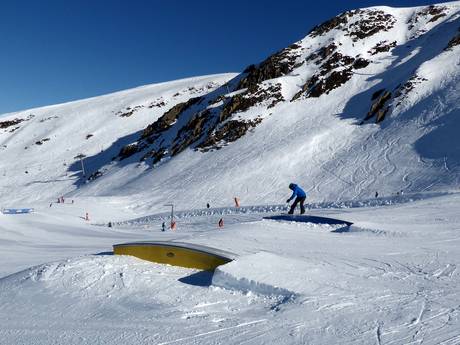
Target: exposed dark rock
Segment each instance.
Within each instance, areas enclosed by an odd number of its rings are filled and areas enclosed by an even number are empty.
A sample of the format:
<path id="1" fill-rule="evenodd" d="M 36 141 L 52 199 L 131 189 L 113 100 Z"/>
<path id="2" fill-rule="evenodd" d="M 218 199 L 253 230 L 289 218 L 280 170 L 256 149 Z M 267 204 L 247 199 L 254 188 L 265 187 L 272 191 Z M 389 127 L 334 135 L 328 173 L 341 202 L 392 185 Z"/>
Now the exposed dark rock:
<path id="1" fill-rule="evenodd" d="M 319 73 L 323 76 L 327 74 L 332 71 L 332 70 L 342 66 L 346 66 L 351 64 L 353 63 L 355 59 L 354 58 L 349 56 L 345 56 L 338 52 L 335 52 L 328 60 L 321 65 L 321 70 Z"/>
<path id="2" fill-rule="evenodd" d="M 17 125 L 22 122 L 26 120 L 23 119 L 17 118 L 16 119 L 3 121 L 0 122 L 0 129 L 2 129 Z"/>
<path id="3" fill-rule="evenodd" d="M 460 33 L 457 34 L 457 35 L 450 40 L 445 50 L 450 50 L 455 46 L 456 46 L 460 45 Z M 460 29 L 459 30 L 460 32 Z"/>
<path id="4" fill-rule="evenodd" d="M 232 120 L 225 122 L 222 126 L 217 129 L 204 141 L 199 145 L 197 147 L 200 151 L 205 152 L 214 149 L 218 149 L 227 144 L 228 143 L 233 142 L 245 135 L 248 130 L 257 126 L 262 120 L 261 118 L 257 118 L 253 120 L 244 121 L 240 120 Z"/>
<path id="5" fill-rule="evenodd" d="M 191 98 L 186 102 L 180 103 L 176 105 L 166 112 L 156 121 L 145 128 L 141 136 L 142 139 L 144 139 L 155 134 L 162 132 L 169 128 L 177 119 L 180 113 L 181 113 L 200 101 L 202 97 L 197 97 L 195 98 Z"/>
<path id="6" fill-rule="evenodd" d="M 91 181 L 96 179 L 102 176 L 104 174 L 101 171 L 97 170 L 91 174 L 88 178 L 89 181 Z"/>
<path id="7" fill-rule="evenodd" d="M 396 20 L 392 15 L 380 10 L 360 10 L 360 19 L 354 23 L 350 24 L 348 31 L 349 36 L 355 41 L 369 37 L 374 35 L 379 32 L 383 31 L 387 31 L 394 27 Z"/>
<path id="8" fill-rule="evenodd" d="M 291 102 L 297 100 L 303 95 L 306 97 L 318 97 L 325 93 L 327 94 L 332 90 L 346 83 L 351 77 L 353 73 L 351 68 L 356 68 L 355 65 L 356 61 L 355 58 L 348 56 L 336 51 L 337 46 L 333 43 L 325 47 L 319 49 L 317 53 L 313 54 L 309 57 L 311 59 L 322 58 L 318 61 L 324 61 L 321 65 L 319 71 L 310 78 L 302 87 L 300 91 L 295 94 L 291 100 Z M 358 68 L 363 68 L 369 64 L 368 60 L 362 59 L 357 64 Z M 352 65 L 353 63 L 353 67 L 343 68 Z"/>
<path id="9" fill-rule="evenodd" d="M 174 141 L 174 143 L 171 149 L 171 155 L 173 156 L 181 152 L 189 146 L 200 138 L 206 128 L 205 123 L 209 120 L 211 111 L 206 109 L 204 112 L 197 114 L 183 127 L 179 131 Z"/>
<path id="10" fill-rule="evenodd" d="M 273 84 L 266 88 L 260 86 L 256 91 L 252 93 L 246 96 L 252 98 L 256 101 L 257 104 L 263 103 L 261 102 L 272 100 L 267 108 L 272 108 L 278 103 L 285 100 L 281 92 L 282 85 L 278 83 L 274 85 Z"/>
<path id="11" fill-rule="evenodd" d="M 93 134 L 87 134 L 85 138 L 87 139 L 85 140 L 91 139 L 89 138 L 93 137 Z"/>
<path id="12" fill-rule="evenodd" d="M 144 107 L 142 105 L 138 105 L 133 108 L 129 107 L 127 107 L 125 111 L 120 111 L 115 114 L 119 115 L 121 117 L 129 117 L 133 115 L 134 113 Z"/>
<path id="13" fill-rule="evenodd" d="M 433 17 L 427 22 L 434 22 L 440 19 L 441 18 L 446 16 L 445 10 L 446 12 L 447 8 L 442 6 L 438 6 L 430 5 L 426 10 L 427 13 Z"/>
<path id="14" fill-rule="evenodd" d="M 367 52 L 371 54 L 371 55 L 375 55 L 382 52 L 387 52 L 391 50 L 392 48 L 396 47 L 397 43 L 398 42 L 394 41 L 390 43 L 387 41 L 382 41 L 378 43 L 369 51 Z"/>
<path id="15" fill-rule="evenodd" d="M 350 80 L 353 74 L 350 68 L 340 71 L 334 71 L 326 78 L 319 81 L 311 90 L 307 97 L 319 97 L 323 94 L 328 94 L 332 90 L 337 88 L 344 84 L 349 80 Z"/>
<path id="16" fill-rule="evenodd" d="M 254 105 L 273 99 L 268 106 L 268 108 L 274 107 L 278 102 L 285 101 L 281 93 L 281 84 L 277 83 L 266 88 L 259 86 L 257 88 L 249 90 L 247 92 L 235 95 L 224 105 L 221 112 L 219 116 L 219 122 L 222 122 L 229 118 L 231 115 L 237 112 L 242 112 L 247 110 Z"/>
<path id="17" fill-rule="evenodd" d="M 51 139 L 49 138 L 45 138 L 40 140 L 34 143 L 37 145 L 41 145 L 45 142 L 49 141 Z"/>
<path id="18" fill-rule="evenodd" d="M 403 99 L 403 97 L 406 97 L 415 87 L 417 85 L 428 79 L 420 77 L 417 75 L 412 76 L 407 82 L 398 88 L 395 95 L 395 98 L 399 99 L 396 105 L 396 107 L 400 105 Z"/>
<path id="19" fill-rule="evenodd" d="M 375 92 L 373 94 L 371 98 L 372 102 L 373 101 L 382 94 L 385 90 L 386 89 L 380 89 Z"/>
<path id="20" fill-rule="evenodd" d="M 309 36 L 314 38 L 315 37 L 323 35 L 333 30 L 334 29 L 340 29 L 344 27 L 348 22 L 348 19 L 353 16 L 353 14 L 357 12 L 355 11 L 350 11 L 341 14 L 321 24 L 316 26 L 310 31 Z"/>
<path id="21" fill-rule="evenodd" d="M 430 19 L 426 22 L 434 22 L 447 15 L 446 14 L 447 8 L 443 6 L 439 6 L 431 5 L 427 7 L 418 12 L 409 20 L 407 24 L 409 24 L 409 30 L 413 29 L 413 28 L 417 22 L 418 23 L 421 18 Z M 420 32 L 417 34 L 421 34 L 424 32 Z"/>
<path id="22" fill-rule="evenodd" d="M 223 107 L 219 117 L 219 123 L 225 120 L 229 117 L 234 113 L 240 111 L 244 111 L 248 109 L 255 104 L 257 104 L 255 100 L 250 98 L 244 97 L 245 93 L 243 94 L 237 94 L 230 98 L 229 100 Z"/>
<path id="23" fill-rule="evenodd" d="M 335 43 L 332 43 L 328 45 L 319 49 L 317 55 L 317 57 L 322 59 L 322 60 L 326 59 L 329 56 L 336 51 L 337 47 Z"/>
<path id="24" fill-rule="evenodd" d="M 380 96 L 376 96 L 376 98 L 372 104 L 370 109 L 363 121 L 362 120 L 361 124 L 375 116 L 376 118 L 376 123 L 383 121 L 389 109 L 389 107 L 385 105 L 391 99 L 392 93 L 389 91 L 384 91 L 380 92 Z"/>
<path id="25" fill-rule="evenodd" d="M 39 122 L 42 123 L 46 121 L 47 121 L 58 118 L 58 116 L 51 116 L 49 117 L 40 119 Z"/>
<path id="26" fill-rule="evenodd" d="M 303 85 L 300 91 L 295 94 L 291 100 L 291 102 L 294 101 L 298 99 L 303 95 L 308 95 L 310 91 L 313 87 L 319 80 L 319 76 L 315 74 Z"/>
<path id="27" fill-rule="evenodd" d="M 370 61 L 361 57 L 359 57 L 354 61 L 353 66 L 354 69 L 361 69 L 367 67 L 370 63 Z"/>
<path id="28" fill-rule="evenodd" d="M 215 104 L 219 102 L 224 101 L 226 97 L 225 95 L 221 95 L 219 96 L 218 96 L 209 102 L 210 105 Z"/>
<path id="29" fill-rule="evenodd" d="M 125 159 L 137 153 L 141 150 L 140 146 L 136 143 L 132 144 L 130 144 L 123 147 L 120 151 L 118 155 L 118 158 L 121 160 Z"/>
<path id="30" fill-rule="evenodd" d="M 145 154 L 141 159 L 141 161 L 144 161 L 151 158 L 152 159 L 152 163 L 155 164 L 159 162 L 162 158 L 166 156 L 167 152 L 167 150 L 163 148 L 158 149 L 160 150 L 152 150 Z"/>
<path id="31" fill-rule="evenodd" d="M 148 105 L 148 108 L 158 107 L 159 108 L 164 107 L 166 105 L 165 100 L 164 102 L 161 98 L 161 100 L 158 100 L 153 102 Z"/>
<path id="32" fill-rule="evenodd" d="M 254 64 L 252 64 L 250 65 L 244 69 L 243 73 L 250 73 L 256 70 L 256 65 Z"/>
<path id="33" fill-rule="evenodd" d="M 320 63 L 329 56 L 336 51 L 337 47 L 335 43 L 334 42 L 330 44 L 322 47 L 315 52 L 309 55 L 306 59 L 306 61 L 313 61 L 319 59 L 318 65 Z"/>
<path id="34" fill-rule="evenodd" d="M 337 88 L 344 84 L 349 80 L 350 80 L 353 74 L 351 66 L 348 68 L 343 70 L 337 71 L 333 71 L 329 76 L 325 78 L 315 75 L 307 81 L 299 92 L 295 94 L 291 101 L 298 100 L 303 94 L 307 98 L 315 97 L 319 97 L 324 94 L 328 94 L 332 90 Z"/>
<path id="35" fill-rule="evenodd" d="M 280 77 L 289 73 L 298 65 L 297 60 L 300 55 L 299 51 L 301 48 L 298 44 L 294 44 L 272 55 L 257 66 L 251 65 L 245 70 L 247 75 L 241 79 L 236 89 L 242 89 L 244 88 L 253 89 L 260 83 L 264 81 Z"/>

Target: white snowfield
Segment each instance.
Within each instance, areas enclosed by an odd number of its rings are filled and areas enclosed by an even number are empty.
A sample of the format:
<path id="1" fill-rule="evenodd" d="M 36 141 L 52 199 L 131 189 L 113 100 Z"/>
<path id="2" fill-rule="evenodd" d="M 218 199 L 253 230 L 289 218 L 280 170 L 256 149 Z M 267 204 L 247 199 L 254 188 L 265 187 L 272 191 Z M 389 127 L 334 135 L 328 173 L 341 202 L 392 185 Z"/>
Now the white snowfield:
<path id="1" fill-rule="evenodd" d="M 0 215 L 0 344 L 50 345 L 55 344 L 368 344 L 460 344 L 460 101 L 460 45 L 445 49 L 460 28 L 460 0 L 428 8 L 374 8 L 394 17 L 394 27 L 354 42 L 343 30 L 334 29 L 316 37 L 309 36 L 298 42 L 302 49 L 301 61 L 334 41 L 342 54 L 371 60 L 369 66 L 353 71 L 353 77 L 344 85 L 318 97 L 289 101 L 319 68 L 308 60 L 288 75 L 261 82 L 266 87 L 280 83 L 284 101 L 271 108 L 261 103 L 233 116 L 243 119 L 264 118 L 261 123 L 241 138 L 217 150 L 204 153 L 187 149 L 175 157 L 163 159 L 153 167 L 137 159 L 113 160 L 124 146 L 137 141 L 145 128 L 177 104 L 224 87 L 236 74 L 206 76 L 147 86 L 100 97 L 0 116 L 0 208 L 34 208 L 33 214 Z M 132 257 L 112 255 L 112 244 L 136 241 L 176 241 L 208 246 L 236 254 L 236 260 L 209 272 L 157 264 Z M 307 214 L 354 223 L 332 225 L 263 219 L 287 211 L 288 183 L 295 182 L 307 190 Z M 369 110 L 371 96 L 382 88 L 393 92 L 413 76 L 411 90 L 393 99 L 385 119 L 377 125 L 373 119 L 360 124 Z M 161 224 L 168 221 L 170 202 L 174 202 L 177 230 L 161 232 Z M 397 46 L 372 56 L 376 44 L 395 41 Z M 88 175 L 102 174 L 86 182 L 81 170 L 80 153 Z M 425 14 L 442 9 L 443 16 Z M 235 196 L 242 202 L 239 208 L 234 207 Z M 224 228 L 217 227 L 222 217 Z"/>
<path id="2" fill-rule="evenodd" d="M 263 220 L 270 212 L 228 214 L 224 216 L 225 228 L 217 228 L 221 213 L 178 218 L 178 231 L 161 232 L 161 216 L 143 224 L 125 222 L 122 227 L 95 226 L 81 219 L 82 206 L 91 207 L 89 201 L 76 199 L 74 204 L 57 204 L 50 208 L 45 207 L 29 215 L 1 216 L 0 271 L 0 344 L 241 344 L 264 344 L 277 342 L 285 344 L 458 344 L 460 340 L 460 250 L 460 194 L 450 194 L 406 203 L 372 207 L 312 210 L 311 214 L 347 220 L 354 223 L 346 232 L 341 225 L 324 225 Z M 207 245 L 236 253 L 239 258 L 212 273 L 151 263 L 130 257 L 110 255 L 111 244 L 133 240 L 173 240 Z M 99 208 L 98 223 L 118 212 L 107 204 L 107 209 Z"/>

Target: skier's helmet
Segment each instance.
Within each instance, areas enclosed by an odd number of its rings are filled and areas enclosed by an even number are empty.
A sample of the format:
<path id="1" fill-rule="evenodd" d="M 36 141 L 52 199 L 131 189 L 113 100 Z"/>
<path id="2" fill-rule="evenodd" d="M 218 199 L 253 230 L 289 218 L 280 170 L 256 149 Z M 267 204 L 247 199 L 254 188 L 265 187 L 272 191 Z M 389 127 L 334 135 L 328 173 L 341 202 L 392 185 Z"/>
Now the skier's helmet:
<path id="1" fill-rule="evenodd" d="M 295 185 L 292 183 L 289 184 L 289 189 L 293 190 Z"/>

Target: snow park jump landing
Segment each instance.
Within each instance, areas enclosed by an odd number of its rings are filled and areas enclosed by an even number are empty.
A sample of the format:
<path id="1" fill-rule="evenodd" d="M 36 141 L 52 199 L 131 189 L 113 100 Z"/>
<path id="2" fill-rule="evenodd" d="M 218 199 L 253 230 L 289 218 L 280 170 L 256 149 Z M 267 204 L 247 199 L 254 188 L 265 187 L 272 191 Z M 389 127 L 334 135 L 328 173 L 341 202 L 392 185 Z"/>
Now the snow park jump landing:
<path id="1" fill-rule="evenodd" d="M 167 264 L 175 266 L 205 270 L 213 270 L 217 267 L 231 261 L 235 258 L 234 254 L 209 247 L 181 242 L 145 241 L 147 242 L 138 242 L 119 244 L 113 245 L 114 255 L 129 255 L 137 257 L 141 259 L 158 263 Z"/>

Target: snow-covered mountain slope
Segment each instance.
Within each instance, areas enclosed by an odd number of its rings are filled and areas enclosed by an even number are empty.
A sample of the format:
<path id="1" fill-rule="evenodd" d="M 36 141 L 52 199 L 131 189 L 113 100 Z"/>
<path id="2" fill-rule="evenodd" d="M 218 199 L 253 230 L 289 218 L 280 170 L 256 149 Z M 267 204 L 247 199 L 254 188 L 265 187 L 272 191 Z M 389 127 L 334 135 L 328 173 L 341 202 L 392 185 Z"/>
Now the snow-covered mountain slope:
<path id="1" fill-rule="evenodd" d="M 242 74 L 202 79 L 201 83 L 216 82 L 209 90 L 202 89 L 194 95 L 182 93 L 182 100 L 171 98 L 171 93 L 122 103 L 122 94 L 85 101 L 87 117 L 81 108 L 68 105 L 66 120 L 53 119 L 53 115 L 64 116 L 54 107 L 35 110 L 33 119 L 17 124 L 20 128 L 12 133 L 0 133 L 3 144 L 1 170 L 14 177 L 1 182 L 3 192 L 13 199 L 52 198 L 58 193 L 85 196 L 111 195 L 130 196 L 134 204 L 145 210 L 159 209 L 167 201 L 174 200 L 180 208 L 201 207 L 208 201 L 213 205 L 226 205 L 237 195 L 245 204 L 277 202 L 285 198 L 288 183 L 294 180 L 306 188 L 312 200 L 370 197 L 377 191 L 384 196 L 400 191 L 452 190 L 458 187 L 460 174 L 460 143 L 455 134 L 460 126 L 460 1 L 425 7 L 411 8 L 375 7 L 344 13 L 314 28 L 305 38 L 256 65 L 249 66 Z M 88 174 L 98 178 L 84 184 L 77 153 L 84 153 Z M 112 137 L 96 143 L 99 132 L 109 127 Z M 147 109 L 157 99 L 168 103 L 167 107 Z M 75 177 L 73 186 L 60 180 Z M 11 195 L 21 185 L 22 195 Z M 131 123 L 131 127 L 121 130 L 119 126 Z M 132 117 L 120 117 L 133 111 Z M 40 192 L 45 185 L 50 192 Z M 86 141 L 85 135 L 95 135 Z"/>
<path id="2" fill-rule="evenodd" d="M 90 99 L 3 115 L 0 119 L 0 171 L 2 178 L 0 184 L 3 206 L 15 204 L 15 200 L 26 200 L 30 202 L 37 200 L 53 200 L 79 186 L 84 180 L 81 170 L 80 160 L 76 157 L 81 154 L 86 155 L 84 162 L 88 178 L 95 173 L 95 166 L 109 164 L 125 145 L 138 136 L 142 129 L 178 103 L 186 101 L 190 98 L 202 95 L 217 88 L 236 74 L 223 74 L 182 80 L 146 86 Z"/>

